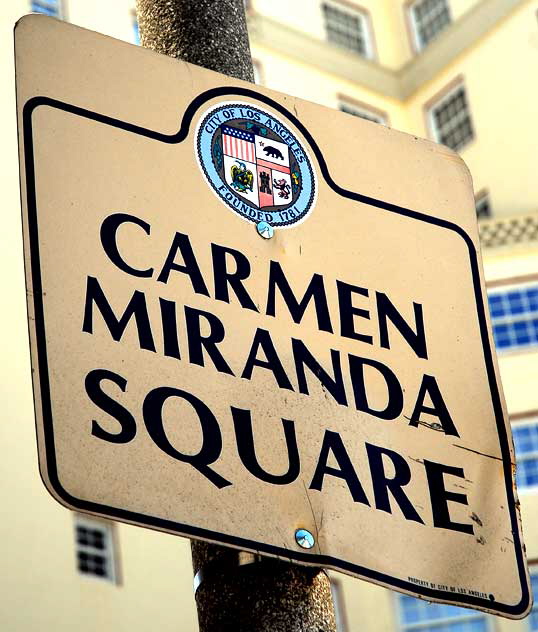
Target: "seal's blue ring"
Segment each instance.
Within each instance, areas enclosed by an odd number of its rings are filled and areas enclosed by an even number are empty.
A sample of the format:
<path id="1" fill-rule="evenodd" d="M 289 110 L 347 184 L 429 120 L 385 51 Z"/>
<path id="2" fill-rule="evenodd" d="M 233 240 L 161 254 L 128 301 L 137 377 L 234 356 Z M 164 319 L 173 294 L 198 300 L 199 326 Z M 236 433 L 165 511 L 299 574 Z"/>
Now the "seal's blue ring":
<path id="1" fill-rule="evenodd" d="M 249 103 L 228 102 L 218 104 L 206 111 L 199 121 L 196 132 L 195 142 L 196 154 L 199 165 L 206 179 L 213 191 L 222 202 L 235 213 L 245 220 L 256 223 L 261 220 L 257 213 L 262 213 L 264 220 L 269 222 L 275 228 L 285 228 L 304 221 L 312 210 L 315 202 L 317 193 L 316 178 L 310 159 L 305 149 L 288 127 L 277 117 Z M 205 129 L 210 119 L 220 112 L 240 107 L 244 111 L 249 110 L 260 115 L 285 132 L 285 139 L 271 127 L 269 128 L 280 137 L 280 142 L 287 144 L 290 152 L 294 157 L 300 172 L 301 178 L 300 193 L 296 200 L 285 207 L 270 211 L 256 207 L 247 200 L 234 193 L 222 179 L 215 166 L 212 153 L 213 139 L 220 126 L 213 129 L 209 132 Z M 226 119 L 227 124 L 245 120 L 244 116 Z M 291 212 L 295 215 L 289 219 L 282 214 L 289 215 Z M 223 185 L 226 189 L 226 196 L 222 194 Z M 245 209 L 251 209 L 250 215 Z M 302 158 L 300 162 L 298 156 Z"/>

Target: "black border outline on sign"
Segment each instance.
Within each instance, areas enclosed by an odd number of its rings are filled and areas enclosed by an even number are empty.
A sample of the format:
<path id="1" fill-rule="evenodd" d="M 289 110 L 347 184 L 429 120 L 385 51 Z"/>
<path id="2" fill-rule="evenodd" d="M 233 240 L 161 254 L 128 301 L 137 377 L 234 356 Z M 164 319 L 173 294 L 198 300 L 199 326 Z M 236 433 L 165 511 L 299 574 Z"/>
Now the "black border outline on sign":
<path id="1" fill-rule="evenodd" d="M 30 250 L 30 272 L 32 277 L 35 324 L 47 471 L 48 479 L 54 491 L 69 507 L 108 516 L 112 518 L 236 547 L 263 552 L 305 563 L 331 567 L 352 573 L 395 588 L 450 603 L 467 604 L 487 610 L 514 616 L 523 614 L 531 603 L 519 533 L 512 479 L 512 472 L 509 446 L 499 391 L 497 385 L 483 302 L 476 249 L 469 235 L 459 226 L 451 222 L 346 190 L 333 181 L 323 156 L 312 135 L 298 119 L 283 106 L 269 98 L 250 89 L 238 87 L 220 87 L 207 90 L 196 97 L 185 110 L 179 132 L 169 135 L 151 130 L 48 97 L 40 96 L 29 99 L 23 107 L 23 129 Z M 187 137 L 193 117 L 202 105 L 215 97 L 247 97 L 266 104 L 290 120 L 303 136 L 312 149 L 326 184 L 338 195 L 384 210 L 441 227 L 454 232 L 464 240 L 468 248 L 482 344 L 500 443 L 508 501 L 522 596 L 519 604 L 511 605 L 469 595 L 454 594 L 455 599 L 450 599 L 452 593 L 421 586 L 329 556 L 301 552 L 252 541 L 143 514 L 75 498 L 63 488 L 58 477 L 49 382 L 40 262 L 33 145 L 32 116 L 37 107 L 47 106 L 168 144 L 178 144 Z"/>

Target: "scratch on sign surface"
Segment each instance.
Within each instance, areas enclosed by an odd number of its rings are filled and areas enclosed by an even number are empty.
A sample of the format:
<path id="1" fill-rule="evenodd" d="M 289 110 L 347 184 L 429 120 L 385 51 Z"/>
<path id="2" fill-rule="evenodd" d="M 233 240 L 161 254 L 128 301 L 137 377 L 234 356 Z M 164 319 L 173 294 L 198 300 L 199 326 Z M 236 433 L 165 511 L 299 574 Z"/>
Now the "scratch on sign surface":
<path id="1" fill-rule="evenodd" d="M 502 458 L 497 456 L 491 455 L 463 446 L 456 444 L 452 444 L 453 446 L 485 457 L 494 459 L 502 462 Z"/>
<path id="2" fill-rule="evenodd" d="M 301 479 L 310 509 L 314 523 L 316 534 L 316 541 L 315 543 L 318 550 L 321 555 L 321 549 L 319 543 L 319 531 L 315 514 L 308 493 L 304 480 Z"/>

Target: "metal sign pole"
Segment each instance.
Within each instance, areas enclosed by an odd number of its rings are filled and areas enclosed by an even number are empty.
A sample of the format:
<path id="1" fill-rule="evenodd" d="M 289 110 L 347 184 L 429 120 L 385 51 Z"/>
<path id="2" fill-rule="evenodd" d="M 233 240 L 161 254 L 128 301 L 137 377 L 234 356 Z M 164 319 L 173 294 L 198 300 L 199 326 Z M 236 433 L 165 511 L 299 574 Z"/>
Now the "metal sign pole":
<path id="1" fill-rule="evenodd" d="M 198 611 L 200 632 L 228 632 L 232 630 L 247 630 L 254 632 L 336 632 L 336 624 L 329 577 L 322 569 L 296 565 L 197 541 L 191 541 L 193 564 L 195 576 L 195 593 Z M 155 51 L 243 80 L 253 82 L 253 72 L 243 0 L 135 0 L 142 45 Z"/>

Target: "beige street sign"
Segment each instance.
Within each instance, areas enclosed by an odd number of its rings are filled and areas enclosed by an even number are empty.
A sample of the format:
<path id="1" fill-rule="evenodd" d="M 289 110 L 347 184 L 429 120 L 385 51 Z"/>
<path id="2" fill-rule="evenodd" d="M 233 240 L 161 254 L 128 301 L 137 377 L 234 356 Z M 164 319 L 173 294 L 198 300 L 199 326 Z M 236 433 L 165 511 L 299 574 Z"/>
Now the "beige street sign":
<path id="1" fill-rule="evenodd" d="M 337 570 L 411 594 L 516 618 L 528 613 L 530 599 L 513 474 L 514 455 L 486 311 L 471 177 L 460 158 L 446 148 L 316 105 L 235 80 L 41 16 L 24 17 L 16 27 L 16 57 L 26 269 L 40 469 L 50 494 L 67 507 L 143 526 Z"/>

